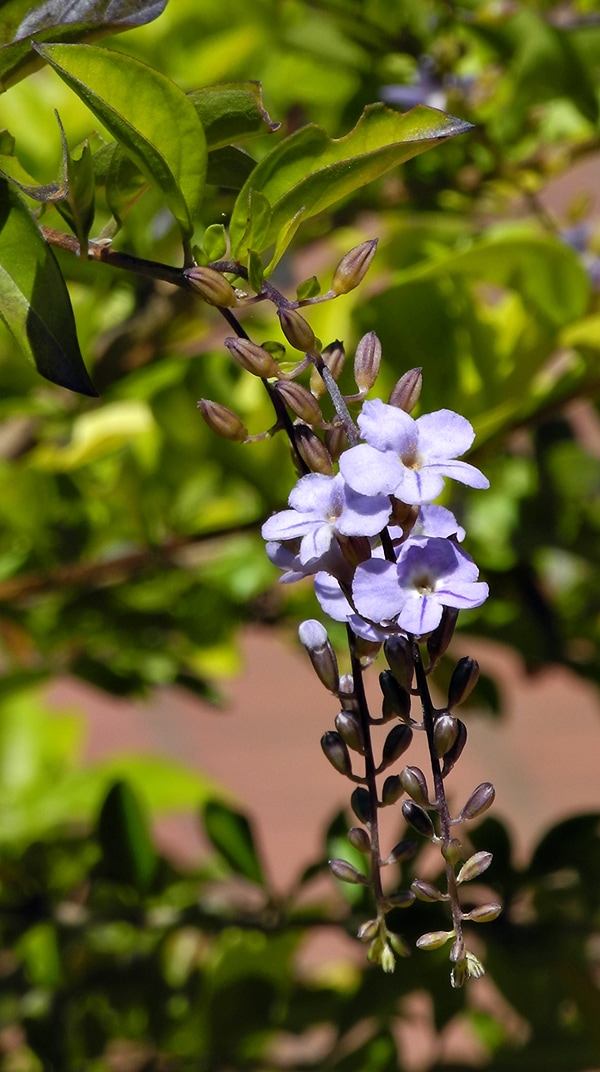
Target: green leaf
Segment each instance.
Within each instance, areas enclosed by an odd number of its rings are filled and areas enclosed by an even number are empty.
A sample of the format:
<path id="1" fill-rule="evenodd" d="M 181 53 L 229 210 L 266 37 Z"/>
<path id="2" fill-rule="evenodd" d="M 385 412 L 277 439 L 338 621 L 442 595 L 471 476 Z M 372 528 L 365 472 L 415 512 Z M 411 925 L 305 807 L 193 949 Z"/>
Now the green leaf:
<path id="1" fill-rule="evenodd" d="M 225 228 L 223 224 L 212 224 L 207 227 L 204 233 L 203 240 L 203 249 L 208 261 L 214 261 L 222 259 L 227 254 L 227 236 Z"/>
<path id="2" fill-rule="evenodd" d="M 63 201 L 58 202 L 56 207 L 78 239 L 80 246 L 80 256 L 84 259 L 87 255 L 87 244 L 95 213 L 95 192 L 93 163 L 91 150 L 87 141 L 82 146 L 79 158 L 74 158 L 67 148 L 66 161 L 67 195 Z"/>
<path id="3" fill-rule="evenodd" d="M 147 818 L 136 795 L 126 781 L 112 784 L 102 805 L 98 821 L 97 833 L 103 855 L 104 867 L 110 878 L 131 885 L 140 892 L 146 891 L 150 886 L 156 872 L 158 856 L 152 840 Z"/>
<path id="4" fill-rule="evenodd" d="M 261 253 L 273 244 L 299 211 L 304 210 L 304 219 L 308 219 L 398 165 L 447 139 L 470 129 L 470 124 L 422 105 L 403 115 L 380 104 L 367 106 L 353 131 L 339 139 L 331 139 L 322 128 L 312 124 L 297 131 L 271 151 L 259 164 L 240 193 L 233 210 L 230 228 L 233 256 L 244 258 L 248 244 Z M 252 216 L 252 199 L 259 191 L 271 206 L 270 219 L 252 220 L 252 242 L 248 242 L 248 221 Z"/>
<path id="5" fill-rule="evenodd" d="M 160 189 L 182 232 L 184 240 L 191 237 L 204 190 L 207 158 L 205 135 L 193 105 L 179 88 L 166 77 L 132 57 L 87 45 L 52 45 L 38 47 L 39 52 L 107 128 L 146 177 Z"/>
<path id="6" fill-rule="evenodd" d="M 0 180 L 0 315 L 26 355 L 35 365 L 42 376 L 54 383 L 86 395 L 96 397 L 96 392 L 85 368 L 78 344 L 75 324 L 67 288 L 53 253 L 43 237 L 26 205 L 14 187 L 5 178 Z"/>
<path id="7" fill-rule="evenodd" d="M 31 47 L 31 41 L 75 41 L 92 40 L 108 34 L 112 35 L 149 22 L 157 18 L 166 7 L 166 0 L 97 0 L 42 0 L 32 4 L 29 0 L 13 0 L 0 5 L 0 38 L 4 43 L 0 49 L 0 82 L 2 89 L 6 89 L 41 66 L 39 58 Z"/>
<path id="8" fill-rule="evenodd" d="M 194 106 L 204 129 L 209 150 L 225 147 L 236 141 L 265 133 L 265 126 L 270 133 L 278 130 L 281 124 L 272 121 L 263 105 L 260 83 L 249 81 L 228 83 L 196 89 L 187 94 Z"/>
<path id="9" fill-rule="evenodd" d="M 11 180 L 24 194 L 34 200 L 44 203 L 53 203 L 63 201 L 68 196 L 68 181 L 67 172 L 68 150 L 64 129 L 58 113 L 55 111 L 60 133 L 62 149 L 62 173 L 58 182 L 46 184 L 38 184 L 31 181 L 24 171 L 16 157 L 12 155 L 15 146 L 7 158 L 3 158 L 0 173 Z"/>
<path id="10" fill-rule="evenodd" d="M 209 800 L 203 810 L 204 829 L 212 844 L 234 872 L 259 885 L 264 886 L 266 881 L 262 865 L 257 850 L 250 822 L 244 814 L 236 811 L 220 801 Z"/>
<path id="11" fill-rule="evenodd" d="M 255 159 L 233 145 L 209 151 L 207 165 L 207 182 L 212 185 L 231 190 L 240 190 L 248 179 L 255 167 Z"/>

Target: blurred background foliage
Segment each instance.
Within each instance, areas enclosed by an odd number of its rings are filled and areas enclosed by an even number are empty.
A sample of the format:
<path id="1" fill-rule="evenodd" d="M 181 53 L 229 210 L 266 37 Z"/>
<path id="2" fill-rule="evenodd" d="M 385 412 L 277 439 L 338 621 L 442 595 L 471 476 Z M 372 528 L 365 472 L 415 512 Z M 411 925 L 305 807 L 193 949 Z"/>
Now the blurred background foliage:
<path id="1" fill-rule="evenodd" d="M 73 674 L 113 695 L 144 696 L 156 686 L 177 685 L 213 699 L 222 676 L 236 670 L 236 635 L 248 621 L 287 626 L 315 612 L 307 590 L 278 589 L 259 534 L 261 520 L 285 502 L 294 473 L 283 437 L 243 447 L 216 438 L 200 420 L 195 401 L 204 396 L 230 405 L 256 433 L 272 419 L 258 382 L 231 365 L 221 342 L 228 332 L 216 313 L 187 292 L 58 253 L 75 312 L 82 354 L 102 398 L 83 398 L 41 380 L 3 330 L 0 336 L 0 654 L 0 910 L 0 1066 L 5 1072 L 311 1068 L 390 1070 L 411 1066 L 397 1027 L 409 1014 L 403 1000 L 418 990 L 434 995 L 432 1030 L 440 1034 L 457 1015 L 479 1039 L 478 1061 L 495 1070 L 587 1069 L 600 1062 L 597 925 L 600 911 L 599 817 L 573 819 L 549 833 L 526 870 L 514 869 L 507 835 L 493 819 L 475 831 L 474 843 L 496 853 L 488 884 L 505 898 L 507 912 L 485 932 L 489 972 L 510 1006 L 449 992 L 442 956 L 415 957 L 391 979 L 357 967 L 341 978 L 303 980 L 293 965 L 306 929 L 336 924 L 354 932 L 364 906 L 355 902 L 283 903 L 267 886 L 248 825 L 204 778 L 147 759 L 82 771 L 77 764 L 78 720 L 47 721 L 39 690 L 57 674 Z M 340 255 L 366 237 L 379 236 L 379 250 L 365 286 L 307 313 L 323 342 L 341 338 L 350 353 L 363 332 L 375 329 L 383 344 L 382 395 L 408 367 L 424 367 L 423 409 L 447 406 L 470 417 L 479 435 L 472 458 L 490 476 L 491 491 L 476 501 L 448 500 L 466 521 L 470 550 L 491 586 L 491 601 L 468 617 L 468 630 L 515 647 L 530 670 L 556 662 L 600 684 L 600 428 L 596 411 L 600 376 L 600 229 L 591 180 L 599 165 L 600 20 L 595 1 L 491 0 L 172 0 L 156 20 L 102 41 L 169 75 L 184 90 L 242 79 L 262 81 L 265 107 L 282 129 L 243 141 L 244 152 L 258 162 L 282 135 L 314 121 L 337 139 L 354 127 L 366 105 L 381 100 L 402 111 L 422 102 L 468 120 L 474 129 L 378 179 L 302 226 L 273 279 L 285 292 L 316 272 L 325 290 Z M 48 67 L 14 84 L 3 96 L 4 153 L 39 184 L 56 180 L 60 157 L 57 108 L 72 151 L 86 138 L 99 150 L 99 124 Z M 145 809 L 201 806 L 215 856 L 185 874 L 157 854 Z M 128 210 L 114 244 L 141 257 L 179 264 L 179 237 L 157 191 L 147 190 Z M 217 168 L 202 210 L 202 227 L 227 222 L 236 194 L 236 167 L 230 184 Z M 243 322 L 255 340 L 281 338 L 267 309 L 257 307 Z M 416 906 L 399 923 L 408 940 L 435 925 L 432 906 Z M 328 845 L 346 835 L 340 816 L 328 828 Z M 441 1043 L 428 1067 L 451 1070 Z M 56 208 L 48 207 L 41 222 L 64 229 Z M 99 227 L 110 213 L 98 190 Z"/>

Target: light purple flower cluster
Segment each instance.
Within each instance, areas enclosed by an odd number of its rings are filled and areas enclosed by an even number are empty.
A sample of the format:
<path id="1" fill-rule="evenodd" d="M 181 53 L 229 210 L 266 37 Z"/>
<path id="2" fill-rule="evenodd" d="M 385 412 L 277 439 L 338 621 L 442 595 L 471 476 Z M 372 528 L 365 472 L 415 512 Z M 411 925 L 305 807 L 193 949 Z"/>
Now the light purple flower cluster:
<path id="1" fill-rule="evenodd" d="M 335 620 L 348 622 L 355 634 L 376 642 L 397 631 L 421 637 L 433 631 L 440 622 L 444 607 L 459 609 L 477 607 L 487 599 L 488 587 L 478 579 L 478 567 L 459 545 L 465 534 L 450 511 L 431 502 L 440 494 L 447 476 L 473 488 L 486 489 L 490 483 L 476 467 L 456 459 L 471 447 L 475 434 L 468 420 L 445 408 L 415 419 L 403 410 L 376 399 L 365 402 L 357 421 L 363 442 L 341 454 L 338 475 L 310 474 L 299 479 L 288 500 L 290 509 L 274 514 L 261 529 L 270 559 L 285 572 L 281 580 L 289 582 L 314 574 L 316 595 L 324 611 Z M 380 538 L 387 526 L 388 538 Z M 398 517 L 406 517 L 399 526 Z"/>

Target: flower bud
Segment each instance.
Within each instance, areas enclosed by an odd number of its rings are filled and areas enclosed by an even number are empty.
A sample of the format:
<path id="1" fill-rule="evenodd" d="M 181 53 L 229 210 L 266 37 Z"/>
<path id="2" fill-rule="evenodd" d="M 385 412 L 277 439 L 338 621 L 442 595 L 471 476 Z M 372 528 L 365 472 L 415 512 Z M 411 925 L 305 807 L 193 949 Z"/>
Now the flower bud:
<path id="1" fill-rule="evenodd" d="M 324 754 L 335 770 L 344 775 L 348 776 L 352 774 L 352 769 L 350 757 L 347 746 L 339 734 L 334 731 L 327 731 L 321 738 L 321 746 Z"/>
<path id="2" fill-rule="evenodd" d="M 455 742 L 458 734 L 458 720 L 449 714 L 445 713 L 437 718 L 434 725 L 434 740 L 436 752 L 438 759 L 442 757 L 451 749 Z"/>
<path id="3" fill-rule="evenodd" d="M 416 368 L 406 372 L 399 380 L 394 387 L 389 397 L 389 404 L 410 413 L 417 403 L 420 396 L 422 384 L 422 368 Z"/>
<path id="4" fill-rule="evenodd" d="M 416 880 L 411 883 L 411 888 L 418 900 L 431 903 L 445 899 L 443 894 L 431 883 L 420 880 Z"/>
<path id="5" fill-rule="evenodd" d="M 386 943 L 381 951 L 380 962 L 379 960 L 382 969 L 386 974 L 390 974 L 394 972 L 395 968 L 395 959 L 394 954 L 390 946 Z"/>
<path id="6" fill-rule="evenodd" d="M 339 684 L 339 678 L 337 660 L 324 626 L 316 620 L 310 619 L 301 623 L 298 632 L 299 638 L 309 656 L 312 666 L 322 684 L 331 692 L 337 695 Z"/>
<path id="7" fill-rule="evenodd" d="M 217 271 L 207 266 L 197 265 L 185 270 L 184 276 L 192 287 L 207 303 L 219 307 L 233 307 L 237 305 L 237 296 L 231 284 Z"/>
<path id="8" fill-rule="evenodd" d="M 231 410 L 223 405 L 207 399 L 201 399 L 197 404 L 204 420 L 212 431 L 224 438 L 236 441 L 244 441 L 248 435 L 247 429 L 241 418 Z"/>
<path id="9" fill-rule="evenodd" d="M 397 760 L 409 747 L 411 743 L 413 735 L 411 728 L 405 724 L 401 723 L 393 727 L 388 734 L 384 743 L 382 751 L 382 761 L 379 769 L 383 770 Z"/>
<path id="10" fill-rule="evenodd" d="M 406 723 L 410 720 L 411 697 L 406 688 L 398 682 L 396 675 L 391 671 L 381 671 L 379 681 L 383 695 L 382 714 L 384 721 L 389 721 L 396 716 Z M 384 651 L 388 651 L 388 641 L 386 641 Z"/>
<path id="11" fill-rule="evenodd" d="M 334 424 L 329 428 L 325 430 L 325 442 L 328 449 L 333 460 L 337 461 L 342 453 L 348 447 L 348 440 L 345 428 L 340 424 Z"/>
<path id="12" fill-rule="evenodd" d="M 411 955 L 411 950 L 406 941 L 398 934 L 392 932 L 388 932 L 388 937 L 390 945 L 397 955 L 405 958 Z"/>
<path id="13" fill-rule="evenodd" d="M 309 425 L 321 426 L 323 422 L 323 417 L 318 404 L 311 393 L 300 384 L 294 381 L 279 380 L 273 387 L 280 395 L 290 410 Z"/>
<path id="14" fill-rule="evenodd" d="M 377 657 L 381 649 L 382 645 L 382 641 L 371 641 L 359 636 L 355 636 L 354 643 L 354 648 L 356 656 L 359 660 L 361 665 L 365 669 L 373 663 Z"/>
<path id="15" fill-rule="evenodd" d="M 311 472 L 320 473 L 327 476 L 334 476 L 333 462 L 328 450 L 324 443 L 308 425 L 299 424 L 294 426 L 293 432 L 294 436 L 294 444 L 298 453 L 308 467 Z"/>
<path id="16" fill-rule="evenodd" d="M 447 862 L 453 866 L 463 857 L 463 850 L 461 842 L 455 838 L 451 838 L 444 842 L 441 849 L 441 854 Z"/>
<path id="17" fill-rule="evenodd" d="M 465 945 L 463 937 L 457 937 L 453 943 L 449 955 L 449 959 L 453 964 L 463 960 L 465 956 Z"/>
<path id="18" fill-rule="evenodd" d="M 350 800 L 351 807 L 358 820 L 366 825 L 370 824 L 372 818 L 370 797 L 368 791 L 361 787 L 359 787 L 353 791 Z"/>
<path id="19" fill-rule="evenodd" d="M 392 805 L 403 795 L 404 791 L 398 775 L 390 775 L 385 780 L 382 789 L 382 799 L 381 801 L 383 806 L 388 806 Z"/>
<path id="20" fill-rule="evenodd" d="M 355 381 L 361 393 L 367 393 L 375 382 L 380 369 L 382 352 L 381 344 L 375 332 L 371 331 L 361 338 L 356 348 L 354 363 L 354 375 Z"/>
<path id="21" fill-rule="evenodd" d="M 341 533 L 337 533 L 337 541 L 339 546 L 345 559 L 354 569 L 363 562 L 368 560 L 371 556 L 371 547 L 369 539 L 364 536 L 347 536 Z"/>
<path id="22" fill-rule="evenodd" d="M 458 873 L 456 877 L 457 883 L 467 882 L 477 878 L 486 871 L 492 862 L 493 856 L 490 852 L 480 850 L 474 854 L 467 860 Z"/>
<path id="23" fill-rule="evenodd" d="M 435 838 L 435 830 L 431 819 L 426 811 L 412 800 L 405 800 L 402 805 L 402 812 L 405 819 L 417 832 L 428 838 Z"/>
<path id="24" fill-rule="evenodd" d="M 427 640 L 427 648 L 430 659 L 432 665 L 435 666 L 448 647 L 453 637 L 455 630 L 459 612 L 456 608 L 444 606 L 442 612 L 442 616 L 439 624 L 435 630 L 431 633 Z"/>
<path id="25" fill-rule="evenodd" d="M 365 276 L 375 255 L 378 239 L 371 239 L 360 244 L 348 252 L 340 261 L 335 270 L 332 282 L 331 289 L 336 296 L 348 293 L 357 287 Z"/>
<path id="26" fill-rule="evenodd" d="M 278 310 L 278 315 L 283 334 L 290 344 L 299 351 L 313 353 L 317 350 L 316 341 L 313 330 L 301 314 L 296 309 L 282 308 Z"/>
<path id="27" fill-rule="evenodd" d="M 390 496 L 392 508 L 392 512 L 390 516 L 389 524 L 397 526 L 401 528 L 406 536 L 413 530 L 419 513 L 419 507 L 414 505 L 409 505 L 402 502 L 394 496 Z"/>
<path id="28" fill-rule="evenodd" d="M 225 339 L 225 345 L 235 360 L 245 369 L 255 375 L 264 378 L 277 378 L 282 374 L 279 366 L 272 356 L 267 350 L 248 339 L 230 337 Z"/>
<path id="29" fill-rule="evenodd" d="M 366 854 L 371 851 L 371 840 L 366 830 L 361 827 L 352 827 L 348 832 L 348 840 L 352 846 L 354 848 L 358 851 Z"/>
<path id="30" fill-rule="evenodd" d="M 467 729 L 464 723 L 460 719 L 456 719 L 457 727 L 457 734 L 454 743 L 448 751 L 444 754 L 443 761 L 442 777 L 445 777 L 452 769 L 459 758 L 466 744 L 467 738 Z"/>
<path id="31" fill-rule="evenodd" d="M 338 713 L 335 719 L 335 725 L 338 732 L 348 747 L 362 755 L 366 752 L 364 737 L 361 724 L 358 717 L 355 713 L 345 710 Z"/>
<path id="32" fill-rule="evenodd" d="M 411 890 L 399 890 L 385 897 L 388 907 L 403 908 L 411 906 L 415 901 L 415 893 Z"/>
<path id="33" fill-rule="evenodd" d="M 383 862 L 386 865 L 396 863 L 401 863 L 413 857 L 417 851 L 418 845 L 414 840 L 404 839 L 396 844 L 389 854 Z"/>
<path id="34" fill-rule="evenodd" d="M 486 922 L 490 922 L 496 919 L 502 911 L 502 906 L 496 902 L 491 902 L 476 907 L 467 913 L 463 914 L 463 919 L 481 923 Z"/>
<path id="35" fill-rule="evenodd" d="M 360 884 L 364 885 L 368 884 L 368 879 L 349 863 L 341 859 L 333 859 L 328 861 L 331 870 L 336 878 L 341 881 L 352 884 Z"/>
<path id="36" fill-rule="evenodd" d="M 345 354 L 343 343 L 336 340 L 323 350 L 321 355 L 324 363 L 332 374 L 333 379 L 337 381 L 342 371 L 345 360 Z M 311 392 L 316 398 L 320 398 L 326 393 L 327 389 L 320 373 L 317 368 L 313 366 L 310 378 L 310 388 Z"/>
<path id="37" fill-rule="evenodd" d="M 411 688 L 414 670 L 414 662 L 412 645 L 407 637 L 396 635 L 387 639 L 384 644 L 384 652 L 392 673 L 400 686 L 407 691 Z"/>
<path id="38" fill-rule="evenodd" d="M 477 661 L 469 657 L 463 657 L 458 661 L 453 672 L 448 691 L 448 708 L 451 709 L 463 702 L 469 696 L 476 684 L 479 676 L 479 665 Z"/>
<path id="39" fill-rule="evenodd" d="M 358 939 L 364 942 L 371 941 L 376 938 L 379 931 L 380 923 L 378 919 L 372 919 L 362 923 L 358 930 L 357 935 Z"/>
<path id="40" fill-rule="evenodd" d="M 440 948 L 448 942 L 455 934 L 454 930 L 446 931 L 440 930 L 423 934 L 417 939 L 416 944 L 417 948 L 425 950 L 434 950 Z"/>
<path id="41" fill-rule="evenodd" d="M 458 820 L 470 820 L 483 814 L 492 804 L 495 798 L 495 788 L 491 783 L 487 782 L 480 784 L 473 792 L 459 814 Z"/>
<path id="42" fill-rule="evenodd" d="M 406 766 L 400 774 L 400 779 L 406 793 L 418 804 L 426 808 L 431 807 L 428 795 L 428 788 L 424 773 L 421 769 L 415 766 Z"/>

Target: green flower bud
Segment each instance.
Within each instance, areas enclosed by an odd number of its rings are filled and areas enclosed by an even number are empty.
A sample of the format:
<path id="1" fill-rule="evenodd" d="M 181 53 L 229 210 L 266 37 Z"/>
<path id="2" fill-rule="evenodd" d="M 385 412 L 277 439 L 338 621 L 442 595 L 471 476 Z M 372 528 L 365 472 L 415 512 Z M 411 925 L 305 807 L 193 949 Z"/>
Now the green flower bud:
<path id="1" fill-rule="evenodd" d="M 421 769 L 415 766 L 406 766 L 400 774 L 400 779 L 406 793 L 418 804 L 426 808 L 431 807 L 428 795 L 428 788 L 425 776 Z"/>
<path id="2" fill-rule="evenodd" d="M 393 388 L 389 398 L 389 404 L 410 413 L 417 403 L 420 396 L 422 384 L 422 368 L 416 368 L 406 372 L 400 379 Z"/>
<path id="3" fill-rule="evenodd" d="M 453 866 L 463 857 L 463 849 L 460 841 L 456 838 L 452 838 L 442 844 L 441 852 L 446 862 Z"/>
<path id="4" fill-rule="evenodd" d="M 334 731 L 327 731 L 321 738 L 321 746 L 324 754 L 335 770 L 344 775 L 348 776 L 352 774 L 352 769 L 350 757 L 347 746 L 338 733 Z"/>
<path id="5" fill-rule="evenodd" d="M 380 771 L 391 765 L 396 760 L 408 749 L 411 743 L 413 734 L 411 728 L 405 724 L 400 724 L 393 727 L 387 736 L 383 746 L 382 755 L 382 761 L 379 768 Z"/>
<path id="6" fill-rule="evenodd" d="M 379 681 L 383 695 L 382 714 L 384 722 L 396 717 L 400 718 L 404 723 L 409 721 L 412 700 L 410 694 L 404 686 L 398 682 L 395 674 L 390 669 L 380 672 Z"/>
<path id="7" fill-rule="evenodd" d="M 411 642 L 405 636 L 392 636 L 384 642 L 384 652 L 392 673 L 398 684 L 406 691 L 410 690 L 414 672 L 414 662 L 412 646 Z"/>
<path id="8" fill-rule="evenodd" d="M 328 476 L 334 476 L 333 462 L 328 450 L 324 443 L 308 425 L 299 424 L 294 426 L 294 444 L 298 453 L 308 467 L 311 472 L 316 472 Z"/>
<path id="9" fill-rule="evenodd" d="M 454 930 L 447 931 L 440 930 L 429 932 L 422 935 L 417 939 L 416 944 L 417 948 L 425 950 L 432 950 L 439 949 L 455 936 Z"/>
<path id="10" fill-rule="evenodd" d="M 355 247 L 343 257 L 335 269 L 331 289 L 336 296 L 348 293 L 357 287 L 365 276 L 374 257 L 377 246 L 377 239 L 373 239 L 364 242 Z"/>
<path id="11" fill-rule="evenodd" d="M 388 806 L 392 805 L 403 795 L 404 791 L 398 775 L 391 775 L 386 778 L 382 788 L 382 806 Z"/>
<path id="12" fill-rule="evenodd" d="M 458 724 L 456 719 L 449 714 L 445 713 L 437 718 L 434 725 L 434 740 L 437 757 L 441 758 L 451 749 L 455 742 L 458 734 Z"/>
<path id="13" fill-rule="evenodd" d="M 364 738 L 360 721 L 358 717 L 355 713 L 348 711 L 340 711 L 335 719 L 335 725 L 338 732 L 347 745 L 353 750 L 364 756 L 366 750 Z"/>
<path id="14" fill-rule="evenodd" d="M 311 327 L 301 314 L 295 309 L 283 308 L 278 310 L 278 315 L 284 336 L 293 347 L 299 351 L 315 353 L 317 349 L 315 336 Z"/>
<path id="15" fill-rule="evenodd" d="M 439 889 L 432 884 L 421 880 L 414 880 L 411 885 L 411 889 L 418 900 L 430 903 L 446 899 Z"/>
<path id="16" fill-rule="evenodd" d="M 456 879 L 457 883 L 460 884 L 477 878 L 487 870 L 492 862 L 493 856 L 490 852 L 482 850 L 472 855 L 465 863 L 457 874 Z"/>
<path id="17" fill-rule="evenodd" d="M 485 975 L 485 970 L 483 965 L 475 955 L 468 951 L 466 951 L 464 959 L 460 960 L 454 967 L 451 974 L 451 984 L 453 988 L 460 988 L 468 978 L 473 978 L 478 979 Z"/>
<path id="18" fill-rule="evenodd" d="M 412 800 L 403 801 L 402 808 L 402 812 L 405 819 L 419 833 L 428 838 L 435 838 L 435 830 L 431 819 L 426 811 Z"/>
<path id="19" fill-rule="evenodd" d="M 321 683 L 331 692 L 337 695 L 339 684 L 339 678 L 337 660 L 324 626 L 316 620 L 310 619 L 301 623 L 298 632 L 299 638 L 308 654 L 314 669 Z"/>
<path id="20" fill-rule="evenodd" d="M 418 845 L 414 840 L 404 839 L 396 844 L 383 862 L 384 865 L 396 863 L 401 863 L 413 857 L 417 851 Z"/>
<path id="21" fill-rule="evenodd" d="M 394 972 L 395 968 L 395 959 L 394 954 L 390 946 L 386 943 L 383 948 L 381 954 L 380 963 L 382 968 L 385 973 L 390 974 Z"/>
<path id="22" fill-rule="evenodd" d="M 247 428 L 241 419 L 233 411 L 221 404 L 202 398 L 197 404 L 203 418 L 212 431 L 224 438 L 236 441 L 244 441 L 248 436 Z"/>
<path id="23" fill-rule="evenodd" d="M 371 331 L 361 338 L 356 348 L 354 363 L 354 378 L 360 392 L 365 395 L 374 384 L 380 369 L 382 352 L 380 342 L 375 332 Z"/>
<path id="24" fill-rule="evenodd" d="M 476 907 L 467 913 L 463 914 L 463 919 L 481 923 L 495 920 L 502 913 L 502 906 L 496 902 L 491 902 Z"/>
<path id="25" fill-rule="evenodd" d="M 289 381 L 280 380 L 273 386 L 292 412 L 307 424 L 319 427 L 323 424 L 323 417 L 317 401 L 307 389 L 295 381 Z"/>
<path id="26" fill-rule="evenodd" d="M 479 676 L 479 666 L 476 660 L 468 657 L 462 657 L 457 664 L 453 672 L 448 691 L 448 708 L 451 709 L 463 702 L 469 696 L 476 684 Z"/>
<path id="27" fill-rule="evenodd" d="M 443 761 L 442 777 L 445 777 L 452 769 L 462 753 L 467 741 L 467 729 L 464 723 L 460 719 L 456 719 L 457 727 L 457 734 L 454 743 L 450 749 L 444 754 Z"/>
<path id="28" fill-rule="evenodd" d="M 329 867 L 336 878 L 341 881 L 352 884 L 368 885 L 368 879 L 350 864 L 342 859 L 333 859 L 328 861 Z"/>
<path id="29" fill-rule="evenodd" d="M 225 345 L 236 362 L 254 375 L 264 378 L 280 378 L 281 372 L 278 364 L 267 350 L 247 339 L 232 337 L 227 337 L 225 341 Z"/>
<path id="30" fill-rule="evenodd" d="M 371 941 L 377 937 L 379 931 L 380 923 L 379 919 L 372 919 L 361 924 L 358 930 L 357 935 L 360 941 L 366 942 Z"/>
<path id="31" fill-rule="evenodd" d="M 371 840 L 366 830 L 361 827 L 352 827 L 348 832 L 348 840 L 354 849 L 362 853 L 368 854 L 371 850 Z"/>
<path id="32" fill-rule="evenodd" d="M 191 286 L 206 302 L 214 306 L 227 308 L 236 306 L 238 301 L 235 291 L 229 282 L 217 271 L 207 266 L 198 265 L 185 270 L 184 275 Z"/>
<path id="33" fill-rule="evenodd" d="M 405 958 L 411 955 L 411 950 L 406 941 L 398 934 L 392 932 L 388 932 L 388 936 L 389 944 L 397 955 Z"/>
<path id="34" fill-rule="evenodd" d="M 368 791 L 362 787 L 358 787 L 353 792 L 350 799 L 351 807 L 358 820 L 366 825 L 370 825 L 372 818 L 370 797 Z"/>
<path id="35" fill-rule="evenodd" d="M 490 783 L 486 782 L 480 784 L 473 792 L 459 814 L 459 820 L 470 820 L 483 814 L 492 804 L 495 798 L 495 791 L 494 786 Z"/>
<path id="36" fill-rule="evenodd" d="M 456 963 L 462 961 L 465 957 L 465 945 L 463 937 L 457 937 L 453 943 L 450 951 L 449 958 L 452 963 Z"/>

